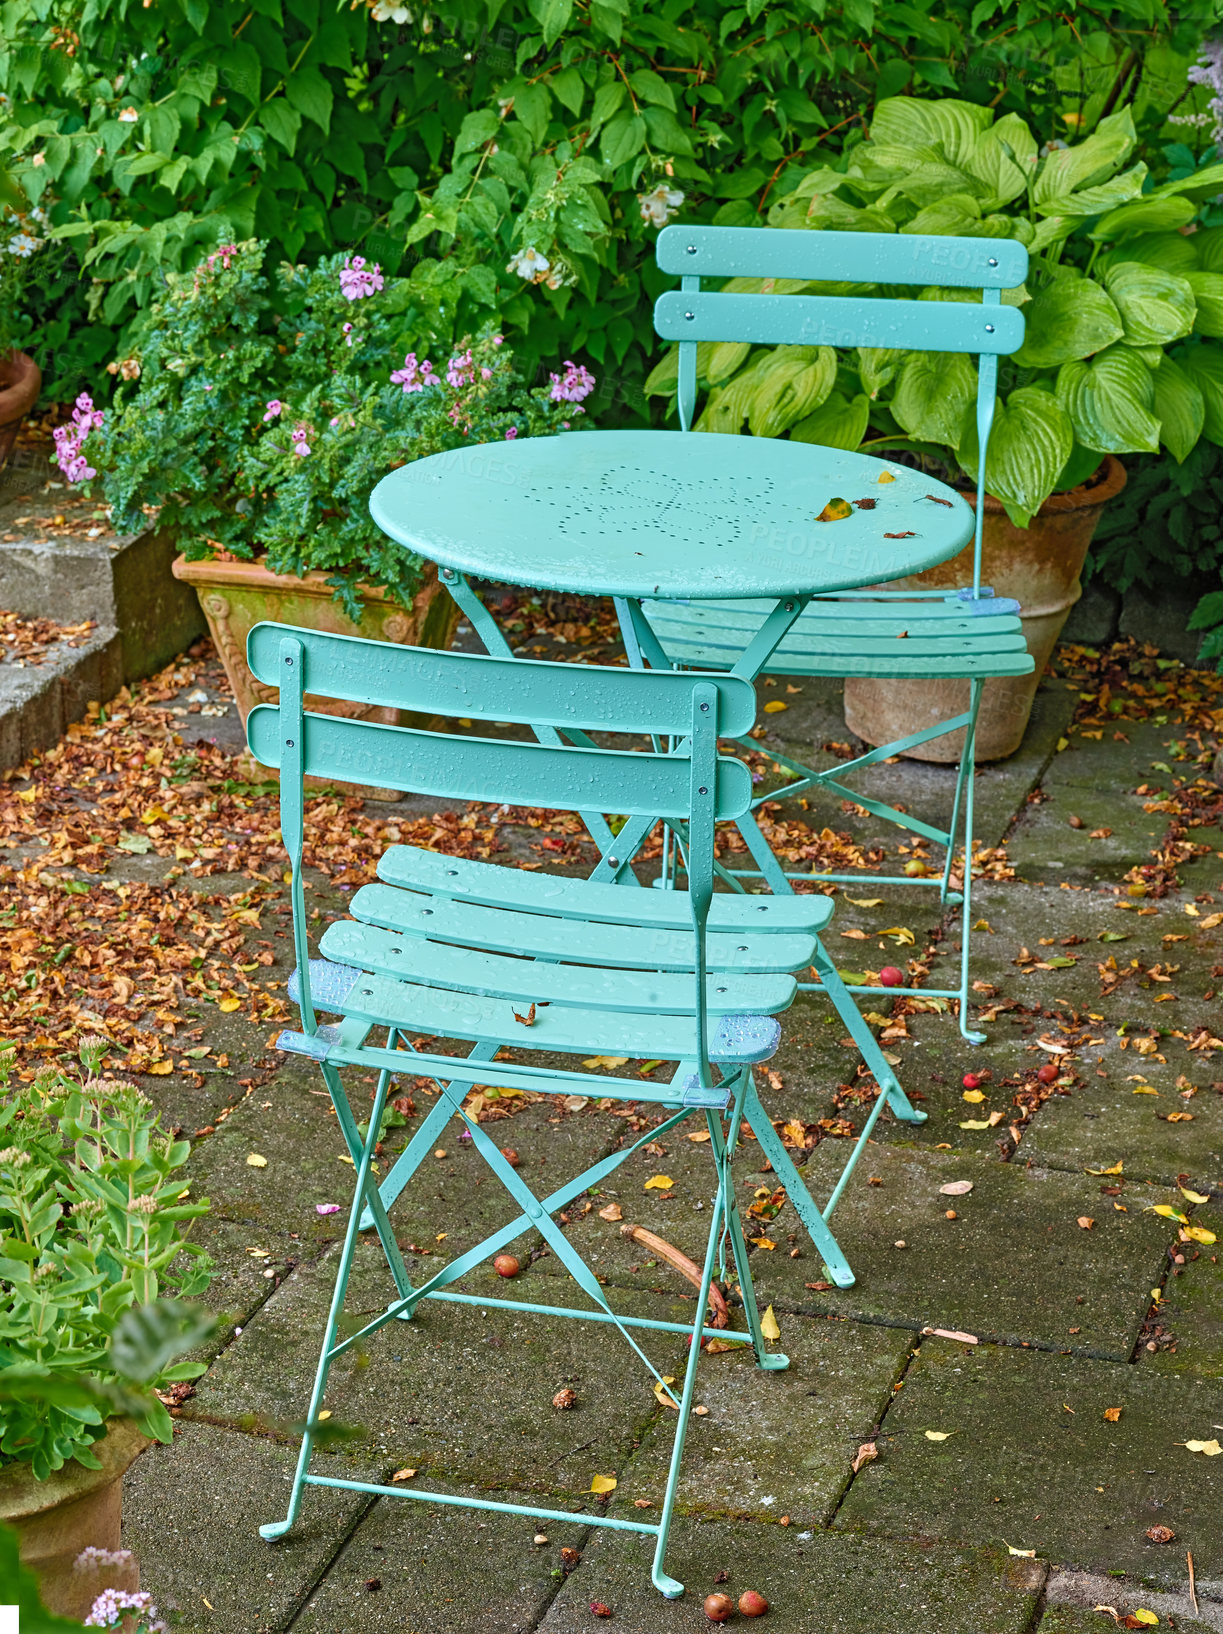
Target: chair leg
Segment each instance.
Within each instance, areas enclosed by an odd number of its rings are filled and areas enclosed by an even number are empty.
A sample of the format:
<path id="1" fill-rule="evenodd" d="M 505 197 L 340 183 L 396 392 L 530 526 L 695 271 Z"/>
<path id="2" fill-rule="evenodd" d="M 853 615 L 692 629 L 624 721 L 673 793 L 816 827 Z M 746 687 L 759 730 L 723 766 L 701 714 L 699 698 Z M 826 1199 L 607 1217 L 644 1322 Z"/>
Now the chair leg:
<path id="1" fill-rule="evenodd" d="M 708 1125 L 718 1163 L 724 1222 L 730 1241 L 746 1318 L 751 1334 L 756 1363 L 764 1371 L 780 1371 L 789 1367 L 789 1359 L 783 1352 L 766 1352 L 744 1234 L 733 1184 L 732 1155 L 737 1142 L 740 1124 L 749 1101 L 759 1105 L 751 1072 L 748 1068 L 744 1095 L 737 1096 L 728 1136 L 723 1140 L 719 1116 L 714 1113 L 707 1113 Z M 835 1242 L 827 1232 L 834 1253 L 840 1254 Z"/>
<path id="2" fill-rule="evenodd" d="M 962 760 L 962 772 L 966 772 L 964 808 L 964 876 L 960 911 L 962 916 L 959 1028 L 966 1041 L 975 1045 L 986 1043 L 986 1034 L 969 1026 L 970 942 L 972 929 L 971 898 L 974 830 L 975 758 L 975 733 L 983 686 L 981 681 L 973 680 L 970 714 Z"/>
<path id="3" fill-rule="evenodd" d="M 865 1063 L 878 1083 L 894 1116 L 901 1122 L 924 1123 L 928 1115 L 912 1106 L 883 1055 L 878 1043 L 822 944 L 818 939 L 813 964 L 838 1014 L 846 1026 Z"/>
<path id="4" fill-rule="evenodd" d="M 357 1239 L 363 1201 L 378 1197 L 371 1183 L 371 1163 L 378 1136 L 390 1075 L 383 1072 L 379 1079 L 366 1140 L 360 1150 L 354 1192 L 314 1382 L 311 1393 L 286 1518 L 282 1521 L 261 1526 L 258 1533 L 267 1542 L 277 1541 L 291 1529 L 297 1518 L 313 1445 L 313 1435 L 330 1368 L 335 1337 L 346 1294 Z M 331 1080 L 334 1075 L 338 1086 L 338 1073 L 324 1065 L 324 1075 L 334 1098 L 338 1093 Z M 348 1103 L 340 1087 L 337 1108 Z"/>
<path id="5" fill-rule="evenodd" d="M 831 1280 L 839 1287 L 852 1287 L 856 1279 L 841 1248 L 810 1193 L 803 1178 L 774 1128 L 752 1085 L 746 1101 L 746 1117 L 763 1153 L 769 1160 L 790 1201 L 823 1261 Z"/>

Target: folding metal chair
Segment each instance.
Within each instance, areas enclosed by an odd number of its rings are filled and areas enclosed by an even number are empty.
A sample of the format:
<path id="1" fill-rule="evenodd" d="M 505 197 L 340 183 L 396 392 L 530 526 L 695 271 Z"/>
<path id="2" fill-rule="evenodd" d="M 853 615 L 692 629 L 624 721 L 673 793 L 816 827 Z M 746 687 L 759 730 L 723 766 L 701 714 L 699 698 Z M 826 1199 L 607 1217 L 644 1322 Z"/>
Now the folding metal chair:
<path id="1" fill-rule="evenodd" d="M 741 762 L 718 756 L 718 738 L 744 735 L 755 718 L 755 691 L 744 680 L 440 653 L 262 623 L 249 634 L 248 658 L 255 677 L 279 691 L 279 703 L 251 711 L 247 739 L 257 760 L 280 770 L 282 832 L 290 861 L 296 969 L 290 985 L 302 1022 L 278 1046 L 318 1061 L 357 1175 L 286 1520 L 259 1529 L 271 1541 L 294 1525 L 305 1486 L 323 1486 L 554 1520 L 572 1520 L 568 1512 L 344 1479 L 310 1470 L 312 1446 L 331 1364 L 394 1320 L 410 1320 L 423 1299 L 508 1307 L 615 1326 L 657 1382 L 661 1376 L 637 1342 L 642 1329 L 691 1335 L 664 1501 L 658 1523 L 591 1513 L 587 1522 L 656 1537 L 653 1582 L 669 1598 L 683 1593 L 663 1562 L 701 1346 L 711 1282 L 729 1244 L 757 1366 L 781 1370 L 788 1359 L 765 1348 L 732 1181 L 731 1156 L 746 1118 L 782 1180 L 806 1199 L 803 1218 L 838 1281 L 854 1280 L 824 1218 L 812 1203 L 757 1097 L 751 1066 L 772 1056 L 781 1034 L 773 1015 L 787 1008 L 833 909 L 827 897 L 714 895 L 714 826 L 749 810 L 751 777 Z M 310 960 L 302 876 L 305 776 L 518 805 L 625 812 L 633 819 L 682 823 L 687 842 L 688 892 L 631 890 L 614 883 L 563 879 L 393 845 L 378 862 L 379 880 L 352 897 L 353 919 L 331 922 Z M 704 1117 L 712 1163 L 710 1224 L 699 1297 L 691 1326 L 615 1314 L 603 1287 L 551 1216 L 611 1175 L 632 1151 L 696 1114 Z M 537 1197 L 462 1103 L 473 1084 L 495 1084 L 550 1095 L 608 1095 L 659 1107 L 665 1121 L 544 1197 Z M 507 1223 L 413 1287 L 387 1212 L 453 1117 L 508 1194 Z M 592 1303 L 585 1311 L 465 1294 L 454 1282 L 534 1229 Z M 453 736 L 305 711 L 305 693 L 444 716 L 515 721 L 583 737 L 582 746 Z M 392 1082 L 400 1073 L 433 1077 L 438 1098 L 379 1187 L 370 1166 Z M 339 1325 L 359 1231 L 373 1227 L 395 1288 L 388 1307 L 359 1331 L 340 1338 Z M 648 1057 L 677 1063 L 667 1084 L 494 1059 L 500 1048 L 528 1045 L 533 1053 Z M 378 1079 L 364 1138 L 340 1080 L 344 1066 L 375 1070 Z M 599 748 L 586 734 L 592 730 L 670 738 L 680 746 L 672 753 Z M 461 1059 L 413 1047 L 409 1034 L 469 1041 L 471 1052 Z M 862 1134 L 836 1192 L 838 1197 L 867 1136 Z M 515 1017 L 535 1006 L 528 1039 Z M 319 1026 L 320 1010 L 342 1019 Z"/>
<path id="2" fill-rule="evenodd" d="M 976 723 L 985 679 L 1032 673 L 1016 601 L 997 597 L 981 581 L 985 455 L 995 411 L 998 358 L 1019 348 L 1025 325 L 1019 310 L 1001 305 L 1001 291 L 1023 283 L 1029 254 L 1019 242 L 1004 239 L 675 225 L 659 234 L 656 257 L 661 271 L 681 276 L 681 290 L 665 293 L 655 305 L 655 328 L 662 337 L 679 342 L 677 401 L 682 429 L 691 429 L 698 388 L 697 344 L 730 341 L 772 346 L 801 344 L 978 354 L 977 426 L 979 457 L 972 583 L 955 592 L 872 589 L 812 597 L 768 639 L 767 621 L 779 611 L 771 602 L 624 603 L 620 612 L 626 640 L 648 663 L 745 673 L 742 657 L 752 647 L 752 675 L 965 678 L 969 685 L 968 708 L 927 728 L 821 771 L 770 749 L 770 757 L 792 776 L 789 784 L 755 798 L 753 806 L 820 787 L 946 849 L 940 877 L 786 872 L 749 815 L 738 820 L 756 866 L 724 871 L 732 880 L 763 879 L 775 893 L 790 891 L 793 878 L 859 885 L 900 883 L 936 888 L 944 905 L 962 905 L 961 978 L 954 988 L 922 988 L 923 996 L 958 1000 L 960 1032 L 973 1044 L 985 1038 L 968 1027 L 971 874 Z M 845 777 L 942 735 L 965 731 L 949 821 L 941 828 L 847 787 Z M 820 295 L 820 280 L 982 290 L 982 304 Z M 950 888 L 957 831 L 962 834 L 965 860 L 961 892 Z M 770 294 L 768 280 L 798 280 L 798 293 Z M 895 996 L 896 989 L 852 983 L 849 992 Z M 730 290 L 702 291 L 702 278 L 733 279 Z"/>

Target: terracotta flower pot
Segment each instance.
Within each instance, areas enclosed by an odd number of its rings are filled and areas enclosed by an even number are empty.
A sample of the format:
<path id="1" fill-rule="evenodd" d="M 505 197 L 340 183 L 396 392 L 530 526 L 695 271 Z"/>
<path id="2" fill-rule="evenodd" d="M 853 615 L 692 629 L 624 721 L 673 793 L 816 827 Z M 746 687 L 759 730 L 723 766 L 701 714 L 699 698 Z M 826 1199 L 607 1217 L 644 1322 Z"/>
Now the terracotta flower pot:
<path id="1" fill-rule="evenodd" d="M 20 425 L 25 416 L 33 407 L 40 393 L 42 378 L 40 368 L 26 353 L 13 351 L 6 354 L 0 354 L 0 471 L 4 468 L 12 449 Z"/>
<path id="2" fill-rule="evenodd" d="M 302 577 L 274 573 L 259 561 L 189 561 L 181 554 L 172 565 L 174 576 L 194 586 L 244 723 L 255 704 L 275 701 L 278 692 L 253 678 L 246 661 L 246 638 L 253 625 L 264 620 L 321 631 L 444 650 L 450 647 L 460 616 L 458 607 L 439 583 L 434 565 L 427 563 L 409 611 L 383 589 L 368 588 L 362 596 L 363 613 L 359 624 L 345 614 L 323 572 L 314 570 Z M 308 696 L 307 707 L 314 711 L 426 728 L 435 722 L 405 711 Z M 398 792 L 361 788 L 357 791 L 365 798 L 399 799 Z"/>
<path id="3" fill-rule="evenodd" d="M 139 1588 L 139 1569 L 135 1560 L 99 1571 L 76 1571 L 74 1562 L 86 1547 L 115 1551 L 120 1549 L 123 1474 L 150 1443 L 131 1420 L 113 1420 L 106 1436 L 92 1446 L 102 1468 L 91 1470 L 72 1459 L 46 1481 L 36 1481 L 28 1464 L 17 1462 L 0 1469 L 0 1522 L 17 1531 L 21 1561 L 37 1576 L 44 1604 L 54 1613 L 83 1620 L 97 1595 L 107 1586 L 134 1592 Z"/>
<path id="4" fill-rule="evenodd" d="M 1036 689 L 1071 608 L 1081 595 L 1080 571 L 1103 508 L 1125 485 L 1126 473 L 1119 460 L 1109 454 L 1093 480 L 1067 493 L 1051 495 L 1025 530 L 1011 523 L 1000 501 L 987 494 L 983 538 L 982 583 L 1020 603 L 1024 636 L 1036 666 L 1029 676 L 991 679 L 985 683 L 977 729 L 976 756 L 981 761 L 1003 758 L 1015 752 L 1023 739 Z M 970 697 L 967 680 L 913 680 L 852 677 L 845 684 L 845 719 L 850 730 L 873 746 L 890 743 L 964 710 Z M 972 542 L 959 555 L 919 574 L 892 582 L 886 588 L 953 589 L 972 583 Z M 965 733 L 961 732 L 934 739 L 905 753 L 912 758 L 945 763 L 958 761 Z"/>

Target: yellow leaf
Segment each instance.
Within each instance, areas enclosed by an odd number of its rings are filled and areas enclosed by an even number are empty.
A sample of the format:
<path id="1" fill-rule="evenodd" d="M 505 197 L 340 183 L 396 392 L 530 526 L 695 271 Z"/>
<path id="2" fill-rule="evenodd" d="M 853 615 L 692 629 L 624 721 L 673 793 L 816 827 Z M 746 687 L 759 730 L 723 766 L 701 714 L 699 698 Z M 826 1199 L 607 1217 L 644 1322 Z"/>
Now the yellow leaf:
<path id="1" fill-rule="evenodd" d="M 686 1138 L 691 1142 L 696 1143 L 704 1143 L 710 1141 L 710 1136 L 708 1131 L 695 1131 L 687 1134 Z"/>
<path id="2" fill-rule="evenodd" d="M 894 482 L 898 479 L 889 472 L 885 471 L 878 477 L 877 482 L 881 484 Z"/>
<path id="3" fill-rule="evenodd" d="M 771 1303 L 761 1319 L 761 1331 L 764 1339 L 775 1342 L 780 1339 L 780 1328 Z"/>
<path id="4" fill-rule="evenodd" d="M 169 815 L 160 804 L 155 804 L 142 814 L 141 821 L 148 825 L 161 819 L 165 818 Z"/>
<path id="5" fill-rule="evenodd" d="M 1192 1203 L 1200 1205 L 1209 1202 L 1208 1196 L 1182 1186 L 1181 1189 L 1183 1196 Z"/>
<path id="6" fill-rule="evenodd" d="M 1140 1608 L 1134 1611 L 1132 1615 L 1135 1621 L 1145 1625 L 1154 1626 L 1159 1625 L 1159 1619 L 1157 1615 L 1148 1609 Z"/>
<path id="7" fill-rule="evenodd" d="M 1185 1228 L 1184 1235 L 1196 1242 L 1206 1245 L 1213 1245 L 1217 1240 L 1216 1234 L 1208 1229 L 1194 1225 L 1191 1225 Z"/>
<path id="8" fill-rule="evenodd" d="M 877 898 L 867 899 L 858 899 L 852 898 L 847 895 L 844 900 L 850 904 L 866 908 L 872 908 L 882 905 L 884 899 Z"/>
<path id="9" fill-rule="evenodd" d="M 1207 1456 L 1216 1456 L 1223 1452 L 1223 1448 L 1216 1437 L 1209 1440 L 1187 1440 L 1184 1444 L 1187 1450 L 1196 1453 L 1201 1453 Z"/>
<path id="10" fill-rule="evenodd" d="M 654 1382 L 653 1391 L 658 1401 L 665 1407 L 678 1411 L 679 1403 L 667 1387 L 675 1382 L 674 1376 L 664 1376 L 659 1380 Z"/>
<path id="11" fill-rule="evenodd" d="M 36 787 L 33 786 L 25 790 L 18 791 L 16 798 L 25 803 L 31 803 L 36 800 L 38 791 Z"/>
<path id="12" fill-rule="evenodd" d="M 1201 920 L 1201 929 L 1213 929 L 1223 923 L 1223 913 L 1216 912 L 1208 915 Z"/>
<path id="13" fill-rule="evenodd" d="M 1135 1087 L 1133 1093 L 1137 1095 L 1153 1095 L 1158 1096 L 1158 1091 L 1149 1085 L 1144 1084 Z"/>
<path id="14" fill-rule="evenodd" d="M 589 1069 L 603 1068 L 617 1068 L 628 1063 L 628 1057 L 600 1055 L 584 1060 L 582 1064 Z"/>
<path id="15" fill-rule="evenodd" d="M 597 1474 L 592 1477 L 590 1491 L 597 1494 L 612 1492 L 619 1484 L 614 1476 Z"/>
<path id="16" fill-rule="evenodd" d="M 1007 1544 L 1009 1555 L 1027 1558 L 1035 1558 L 1036 1554 L 1036 1549 L 1027 1550 L 1014 1547 Z"/>
<path id="17" fill-rule="evenodd" d="M 268 1167 L 268 1161 L 265 1156 L 253 1152 L 248 1155 L 246 1160 L 247 1166 L 261 1169 Z"/>
<path id="18" fill-rule="evenodd" d="M 956 1432 L 946 1432 L 930 1430 L 925 1430 L 924 1434 L 927 1439 L 936 1442 L 944 1441 Z"/>
<path id="19" fill-rule="evenodd" d="M 772 700 L 764 705 L 764 713 L 777 713 L 787 710 L 789 706 L 784 701 L 778 700 Z"/>
<path id="20" fill-rule="evenodd" d="M 891 927 L 883 930 L 879 934 L 890 937 L 899 945 L 913 945 L 915 941 L 914 932 L 904 927 Z"/>
<path id="21" fill-rule="evenodd" d="M 816 518 L 817 521 L 829 522 L 849 518 L 853 513 L 851 505 L 842 498 L 837 497 L 830 500 Z"/>
<path id="22" fill-rule="evenodd" d="M 1201 917 L 1200 909 L 1195 904 L 1185 904 L 1183 910 L 1186 915 L 1197 918 Z"/>
<path id="23" fill-rule="evenodd" d="M 337 1154 L 337 1160 L 355 1168 L 355 1163 L 351 1156 L 344 1154 Z"/>
<path id="24" fill-rule="evenodd" d="M 1188 1224 L 1188 1217 L 1170 1204 L 1154 1205 L 1152 1211 L 1163 1217 L 1174 1220 L 1183 1225 Z"/>
<path id="25" fill-rule="evenodd" d="M 1060 737 L 1057 741 L 1056 748 L 1058 752 L 1064 751 L 1069 745 L 1069 740 L 1064 737 Z"/>
<path id="26" fill-rule="evenodd" d="M 413 1478 L 417 1472 L 415 1468 L 402 1468 L 394 1473 L 391 1478 L 392 1483 Z"/>
<path id="27" fill-rule="evenodd" d="M 991 1127 L 990 1121 L 986 1120 L 981 1121 L 973 1120 L 966 1120 L 959 1123 L 960 1128 L 966 1130 L 985 1130 Z"/>
<path id="28" fill-rule="evenodd" d="M 766 1236 L 752 1237 L 750 1241 L 756 1246 L 764 1250 L 774 1250 L 777 1244 Z"/>
<path id="29" fill-rule="evenodd" d="M 318 1421 L 324 1421 L 330 1418 L 332 1414 L 331 1410 L 323 1410 L 318 1413 L 317 1418 Z"/>
<path id="30" fill-rule="evenodd" d="M 1119 1421 L 1123 1410 L 1119 1407 L 1111 1407 L 1104 1410 L 1104 1419 L 1108 1422 L 1115 1423 Z"/>
<path id="31" fill-rule="evenodd" d="M 173 1069 L 172 1062 L 168 1060 L 160 1060 L 151 1063 L 145 1070 L 152 1075 L 162 1076 L 170 1074 Z"/>
<path id="32" fill-rule="evenodd" d="M 193 859 L 195 854 L 191 848 L 180 843 L 176 843 L 175 850 L 175 859 L 181 861 Z"/>
<path id="33" fill-rule="evenodd" d="M 223 1013 L 231 1013 L 241 1008 L 241 1000 L 235 996 L 231 995 L 218 1000 L 218 1009 Z"/>
<path id="34" fill-rule="evenodd" d="M 980 1103 L 986 1100 L 986 1094 L 979 1090 L 966 1090 L 962 1092 L 962 1098 L 966 1101 L 973 1103 Z"/>
<path id="35" fill-rule="evenodd" d="M 1123 1160 L 1119 1160 L 1114 1166 L 1098 1169 L 1086 1169 L 1085 1172 L 1096 1175 L 1106 1176 L 1117 1175 L 1123 1173 Z"/>
<path id="36" fill-rule="evenodd" d="M 644 1190 L 669 1190 L 676 1184 L 671 1177 L 662 1174 L 651 1176 L 644 1184 Z"/>
<path id="37" fill-rule="evenodd" d="M 976 922 L 972 927 L 974 931 L 984 931 L 993 934 L 993 930 L 988 921 L 981 919 Z"/>

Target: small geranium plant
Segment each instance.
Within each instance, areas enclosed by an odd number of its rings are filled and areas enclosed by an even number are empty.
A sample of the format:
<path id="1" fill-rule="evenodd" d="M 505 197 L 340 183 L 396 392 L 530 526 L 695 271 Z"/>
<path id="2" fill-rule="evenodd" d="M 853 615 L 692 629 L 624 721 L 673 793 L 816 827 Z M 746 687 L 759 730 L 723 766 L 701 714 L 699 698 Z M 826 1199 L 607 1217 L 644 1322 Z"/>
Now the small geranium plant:
<path id="1" fill-rule="evenodd" d="M 101 479 L 117 530 L 135 531 L 154 513 L 177 534 L 187 557 L 263 555 L 273 572 L 296 574 L 322 569 L 351 617 L 360 617 L 359 585 L 386 587 L 407 605 L 419 583 L 420 559 L 383 535 L 368 516 L 368 497 L 381 476 L 407 461 L 467 444 L 573 429 L 596 382 L 587 369 L 570 361 L 533 387 L 518 375 L 509 348 L 491 324 L 436 364 L 428 357 L 406 279 L 389 279 L 361 257 L 329 256 L 312 269 L 283 265 L 272 290 L 260 270 L 262 245 L 223 245 L 188 277 L 170 278 L 164 297 L 154 305 L 134 356 L 115 364 L 121 378 L 112 408 L 103 415 L 84 394 L 58 437 L 58 461 L 71 482 Z"/>

